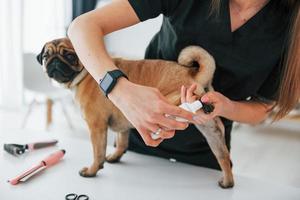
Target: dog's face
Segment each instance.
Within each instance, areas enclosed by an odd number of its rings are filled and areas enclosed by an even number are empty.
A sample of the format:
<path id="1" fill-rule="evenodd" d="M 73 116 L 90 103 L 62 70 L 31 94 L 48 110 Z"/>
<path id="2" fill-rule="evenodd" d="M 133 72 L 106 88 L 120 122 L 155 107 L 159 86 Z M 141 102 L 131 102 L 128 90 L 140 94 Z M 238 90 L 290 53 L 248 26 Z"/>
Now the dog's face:
<path id="1" fill-rule="evenodd" d="M 39 63 L 43 66 L 46 73 L 47 73 L 48 77 L 56 81 L 61 84 L 68 86 L 74 79 L 84 68 L 82 64 L 78 58 L 72 45 L 70 40 L 67 38 L 60 38 L 62 39 L 57 39 L 49 42 L 45 44 L 41 52 L 37 55 L 37 59 Z"/>

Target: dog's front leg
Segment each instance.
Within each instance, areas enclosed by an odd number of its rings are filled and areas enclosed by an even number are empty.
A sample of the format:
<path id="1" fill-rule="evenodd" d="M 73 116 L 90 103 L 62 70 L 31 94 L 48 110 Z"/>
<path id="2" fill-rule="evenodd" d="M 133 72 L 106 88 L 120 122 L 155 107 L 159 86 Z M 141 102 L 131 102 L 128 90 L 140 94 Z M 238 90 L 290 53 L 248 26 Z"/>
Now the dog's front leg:
<path id="1" fill-rule="evenodd" d="M 81 170 L 80 170 L 79 174 L 84 177 L 93 177 L 97 175 L 98 170 L 102 169 L 105 161 L 106 148 L 107 142 L 107 127 L 103 122 L 103 126 L 94 126 L 89 124 L 90 134 L 90 138 L 92 143 L 93 151 L 93 155 L 94 159 L 93 164 L 89 167 L 85 167 Z"/>
<path id="2" fill-rule="evenodd" d="M 129 134 L 129 130 L 126 131 L 117 133 L 116 140 L 116 147 L 115 151 L 107 156 L 106 157 L 106 161 L 110 163 L 114 163 L 119 162 L 123 154 L 124 154 L 128 147 Z"/>
<path id="3" fill-rule="evenodd" d="M 216 157 L 219 164 L 221 168 L 223 173 L 223 178 L 219 181 L 219 185 L 223 188 L 229 188 L 234 186 L 234 182 L 233 177 L 230 161 L 230 156 L 229 152 L 225 143 L 225 138 L 224 127 L 220 119 L 220 118 L 217 117 L 203 125 L 196 125 L 196 126 L 202 133 L 205 137 L 212 151 Z"/>

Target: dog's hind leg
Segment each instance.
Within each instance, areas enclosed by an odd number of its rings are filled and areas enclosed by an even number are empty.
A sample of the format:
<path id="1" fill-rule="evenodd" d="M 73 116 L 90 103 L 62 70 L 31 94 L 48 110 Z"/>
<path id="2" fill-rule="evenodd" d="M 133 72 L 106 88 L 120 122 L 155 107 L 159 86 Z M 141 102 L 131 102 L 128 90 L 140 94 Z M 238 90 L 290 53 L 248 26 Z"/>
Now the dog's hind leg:
<path id="1" fill-rule="evenodd" d="M 110 163 L 114 163 L 119 162 L 122 156 L 125 152 L 127 150 L 128 144 L 129 134 L 129 130 L 127 131 L 117 133 L 116 140 L 116 147 L 115 151 L 107 156 L 106 157 L 106 161 Z"/>
<path id="2" fill-rule="evenodd" d="M 92 165 L 89 167 L 85 167 L 81 170 L 80 170 L 79 174 L 84 177 L 93 177 L 97 175 L 98 170 L 102 169 L 105 161 L 106 150 L 107 142 L 107 127 L 103 122 L 102 126 L 97 125 L 97 126 L 88 123 L 90 131 L 90 138 L 92 143 L 93 151 L 93 155 L 94 159 Z"/>
<path id="3" fill-rule="evenodd" d="M 230 156 L 229 152 L 225 143 L 224 131 L 224 127 L 220 119 L 220 118 L 217 117 L 203 125 L 196 125 L 196 126 L 202 133 L 205 137 L 212 151 L 216 157 L 219 164 L 222 170 L 223 174 L 223 176 L 219 182 L 220 187 L 225 188 L 230 188 L 234 186 L 233 174 L 232 173 L 230 160 Z"/>

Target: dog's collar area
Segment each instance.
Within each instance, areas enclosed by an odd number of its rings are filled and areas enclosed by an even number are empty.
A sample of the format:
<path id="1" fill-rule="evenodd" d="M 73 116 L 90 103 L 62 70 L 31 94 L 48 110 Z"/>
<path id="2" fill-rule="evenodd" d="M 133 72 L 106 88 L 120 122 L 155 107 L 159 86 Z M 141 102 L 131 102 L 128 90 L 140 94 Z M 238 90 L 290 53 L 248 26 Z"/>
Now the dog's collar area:
<path id="1" fill-rule="evenodd" d="M 88 72 L 84 67 L 77 75 L 69 85 L 68 87 L 71 89 L 77 85 L 85 78 L 88 73 Z"/>

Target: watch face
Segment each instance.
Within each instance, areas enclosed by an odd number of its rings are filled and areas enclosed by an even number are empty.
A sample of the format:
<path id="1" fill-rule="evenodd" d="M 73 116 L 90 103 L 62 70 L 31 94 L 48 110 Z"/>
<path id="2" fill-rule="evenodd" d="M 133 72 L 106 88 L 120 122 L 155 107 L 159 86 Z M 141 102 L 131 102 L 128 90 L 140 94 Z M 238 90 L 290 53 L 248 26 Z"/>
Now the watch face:
<path id="1" fill-rule="evenodd" d="M 102 80 L 100 84 L 101 87 L 103 91 L 107 92 L 113 81 L 113 77 L 111 75 L 107 74 L 106 74 L 104 78 Z"/>

